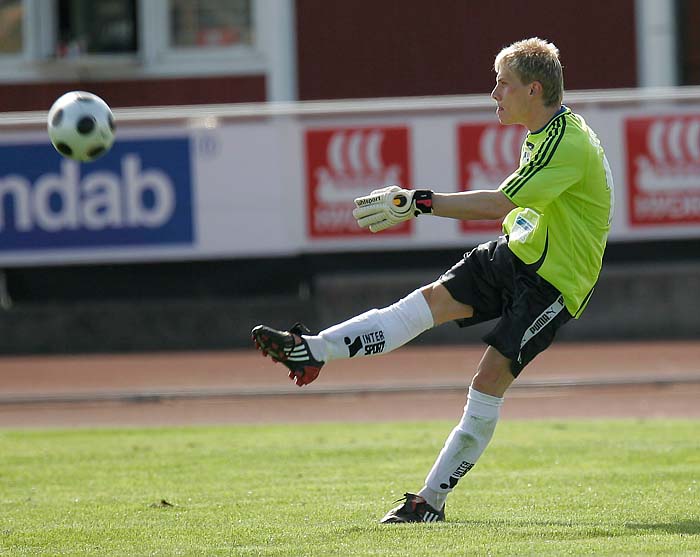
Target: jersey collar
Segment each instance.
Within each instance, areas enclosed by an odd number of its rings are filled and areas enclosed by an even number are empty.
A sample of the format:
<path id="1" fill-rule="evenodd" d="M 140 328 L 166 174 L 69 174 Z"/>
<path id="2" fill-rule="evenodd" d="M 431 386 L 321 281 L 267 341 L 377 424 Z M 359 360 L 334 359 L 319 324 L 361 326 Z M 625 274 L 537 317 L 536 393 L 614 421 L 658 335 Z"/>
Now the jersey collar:
<path id="1" fill-rule="evenodd" d="M 570 109 L 566 105 L 562 105 L 560 108 L 550 119 L 543 127 L 533 132 L 529 132 L 528 136 L 529 135 L 535 135 L 540 133 L 546 129 L 554 120 L 563 114 L 570 112 Z"/>

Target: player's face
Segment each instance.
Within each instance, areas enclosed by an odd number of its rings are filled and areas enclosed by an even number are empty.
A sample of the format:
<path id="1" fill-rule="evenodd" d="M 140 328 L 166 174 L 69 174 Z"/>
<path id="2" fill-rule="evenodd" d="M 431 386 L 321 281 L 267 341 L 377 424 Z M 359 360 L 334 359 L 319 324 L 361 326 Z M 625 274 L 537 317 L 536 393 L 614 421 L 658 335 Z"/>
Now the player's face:
<path id="1" fill-rule="evenodd" d="M 497 105 L 496 113 L 499 120 L 503 125 L 514 124 L 524 124 L 528 121 L 530 108 L 530 94 L 531 88 L 530 84 L 523 84 L 517 76 L 510 70 L 505 65 L 501 65 L 496 77 L 496 84 L 490 96 L 496 101 Z"/>

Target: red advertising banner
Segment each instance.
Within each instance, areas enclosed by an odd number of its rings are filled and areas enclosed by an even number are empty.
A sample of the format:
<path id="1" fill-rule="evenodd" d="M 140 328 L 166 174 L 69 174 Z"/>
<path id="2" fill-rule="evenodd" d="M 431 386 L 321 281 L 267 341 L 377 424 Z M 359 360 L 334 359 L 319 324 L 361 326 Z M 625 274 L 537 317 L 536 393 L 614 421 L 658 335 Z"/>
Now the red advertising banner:
<path id="1" fill-rule="evenodd" d="M 504 179 L 517 169 L 519 163 L 521 146 L 527 131 L 520 126 L 505 126 L 498 124 L 462 124 L 457 127 L 458 147 L 458 175 L 460 191 L 481 190 L 492 190 L 498 187 Z M 463 232 L 484 231 L 498 232 L 501 227 L 501 221 L 460 221 L 460 227 Z"/>
<path id="2" fill-rule="evenodd" d="M 629 224 L 634 227 L 647 225 L 700 223 L 700 115 L 677 115 L 636 118 L 630 118 L 625 121 L 627 171 L 629 186 Z"/>
<path id="3" fill-rule="evenodd" d="M 312 238 L 339 238 L 356 236 L 360 234 L 371 234 L 367 230 L 359 228 L 352 214 L 355 198 L 369 194 L 374 189 L 388 185 L 395 184 L 408 189 L 412 188 L 409 159 L 409 129 L 403 126 L 388 127 L 368 127 L 307 130 L 305 134 L 307 194 L 308 235 Z M 381 235 L 409 235 L 412 229 L 409 221 L 384 230 Z"/>

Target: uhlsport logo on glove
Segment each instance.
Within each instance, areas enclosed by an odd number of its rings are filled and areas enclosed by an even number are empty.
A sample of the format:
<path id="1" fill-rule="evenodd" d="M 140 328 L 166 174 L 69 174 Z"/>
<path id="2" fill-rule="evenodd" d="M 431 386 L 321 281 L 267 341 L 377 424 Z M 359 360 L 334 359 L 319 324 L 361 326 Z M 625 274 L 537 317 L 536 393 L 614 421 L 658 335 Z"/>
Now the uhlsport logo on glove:
<path id="1" fill-rule="evenodd" d="M 432 205 L 433 190 L 405 190 L 398 186 L 392 185 L 371 192 L 369 195 L 355 199 L 356 208 L 351 212 L 359 227 L 368 229 L 374 233 L 382 231 L 416 217 L 421 214 L 431 214 L 433 210 Z"/>
<path id="2" fill-rule="evenodd" d="M 358 226 L 352 212 L 356 205 L 353 201 L 386 184 L 399 184 L 406 189 L 411 187 L 409 152 L 409 129 L 404 126 L 374 127 L 315 129 L 307 130 L 305 138 L 306 153 L 308 215 L 308 233 L 311 238 L 335 238 L 350 237 L 367 234 L 366 230 Z M 408 235 L 412 230 L 409 222 L 390 227 L 385 234 Z M 370 205 L 378 200 L 367 199 L 364 203 Z"/>
<path id="3" fill-rule="evenodd" d="M 381 197 L 382 196 L 372 196 L 364 198 L 359 198 L 357 201 L 356 205 L 359 207 L 368 206 L 366 205 L 371 205 L 380 201 Z"/>

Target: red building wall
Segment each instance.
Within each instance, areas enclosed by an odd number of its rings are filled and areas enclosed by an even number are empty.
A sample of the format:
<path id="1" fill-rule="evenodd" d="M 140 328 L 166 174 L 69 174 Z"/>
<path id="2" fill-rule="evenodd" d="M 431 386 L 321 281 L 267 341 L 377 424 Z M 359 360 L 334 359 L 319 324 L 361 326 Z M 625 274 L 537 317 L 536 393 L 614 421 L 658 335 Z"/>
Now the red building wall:
<path id="1" fill-rule="evenodd" d="M 522 38 L 537 36 L 553 41 L 560 49 L 562 62 L 565 67 L 565 88 L 571 89 L 634 87 L 637 83 L 634 0 L 560 0 L 556 3 L 517 1 L 486 2 L 473 0 L 355 0 L 349 1 L 297 0 L 298 79 L 300 100 L 447 94 L 489 93 L 494 83 L 492 65 L 494 56 L 504 46 Z"/>
<path id="2" fill-rule="evenodd" d="M 58 96 L 69 90 L 88 90 L 108 100 L 112 108 L 123 107 L 191 104 L 210 104 L 236 102 L 260 102 L 266 100 L 265 76 L 222 76 L 220 77 L 152 79 L 141 80 L 78 82 L 0 84 L 0 111 L 47 110 Z"/>
<path id="3" fill-rule="evenodd" d="M 682 85 L 700 85 L 700 29 L 698 25 L 700 21 L 700 4 L 694 0 L 680 0 L 678 3 L 678 11 L 677 15 L 679 23 L 680 32 L 679 41 L 680 79 Z"/>
<path id="4" fill-rule="evenodd" d="M 296 18 L 299 100 L 423 95 L 489 93 L 493 85 L 492 59 L 502 47 L 516 40 L 530 36 L 539 36 L 553 41 L 561 50 L 567 89 L 634 87 L 637 81 L 634 18 L 634 0 L 560 0 L 556 3 L 508 0 L 497 3 L 470 0 L 297 0 Z M 0 111 L 46 110 L 62 92 L 73 89 L 86 89 L 106 98 L 113 107 L 266 101 L 265 75 L 105 81 L 0 84 Z"/>

